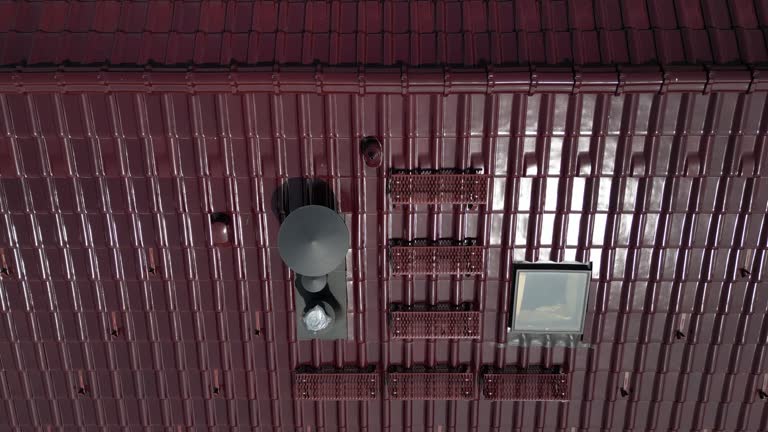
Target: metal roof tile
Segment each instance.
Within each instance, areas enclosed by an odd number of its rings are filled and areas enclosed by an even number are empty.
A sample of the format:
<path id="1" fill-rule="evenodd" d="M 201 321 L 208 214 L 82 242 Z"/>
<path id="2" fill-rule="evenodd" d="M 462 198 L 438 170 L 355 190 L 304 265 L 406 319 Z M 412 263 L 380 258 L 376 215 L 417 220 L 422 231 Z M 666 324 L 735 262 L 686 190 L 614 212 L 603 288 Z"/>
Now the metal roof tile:
<path id="1" fill-rule="evenodd" d="M 50 175 L 41 161 L 43 152 L 26 152 L 27 149 L 35 148 L 33 143 L 18 153 L 27 181 L 12 180 L 21 174 L 11 173 L 2 189 L 7 196 L 15 190 L 16 193 L 29 194 L 33 200 L 28 204 L 22 197 L 8 200 L 7 212 L 15 211 L 29 214 L 30 208 L 33 216 L 20 214 L 12 219 L 16 232 L 30 232 L 32 222 L 40 227 L 40 237 L 18 237 L 18 244 L 28 249 L 22 249 L 23 270 L 19 268 L 20 279 L 42 291 L 52 288 L 31 282 L 66 276 L 55 263 L 59 258 L 60 243 L 52 242 L 55 231 L 50 231 L 50 225 L 56 225 L 59 219 L 51 217 L 69 206 L 69 211 L 82 211 L 81 207 L 97 213 L 86 218 L 91 234 L 81 233 L 78 222 L 58 231 L 67 233 L 68 242 L 83 241 L 86 249 L 82 251 L 88 261 L 90 255 L 97 267 L 89 270 L 87 263 L 79 269 L 75 267 L 75 274 L 93 275 L 95 282 L 82 281 L 77 299 L 67 300 L 67 282 L 55 283 L 56 309 L 46 304 L 46 297 L 33 296 L 35 330 L 24 324 L 28 322 L 26 312 L 13 308 L 24 307 L 23 297 L 8 304 L 14 314 L 20 315 L 13 320 L 13 344 L 26 362 L 18 367 L 31 368 L 32 376 L 45 378 L 36 369 L 36 345 L 57 338 L 51 319 L 61 319 L 66 343 L 60 345 L 55 342 L 50 347 L 55 354 L 45 356 L 49 359 L 46 368 L 53 370 L 64 366 L 67 370 L 95 368 L 109 374 L 112 370 L 124 370 L 123 379 L 138 380 L 143 383 L 135 392 L 124 394 L 123 404 L 141 406 L 156 404 L 155 400 L 162 394 L 213 407 L 230 397 L 233 401 L 248 397 L 251 393 L 230 386 L 234 376 L 241 382 L 244 375 L 235 371 L 256 367 L 255 384 L 265 380 L 276 386 L 289 370 L 277 365 L 290 365 L 299 360 L 306 361 L 318 355 L 304 343 L 299 343 L 291 337 L 291 331 L 274 325 L 291 316 L 282 295 L 272 296 L 271 311 L 259 316 L 260 328 L 266 329 L 267 339 L 265 342 L 251 341 L 266 349 L 266 359 L 247 346 L 249 342 L 232 312 L 251 306 L 263 311 L 267 305 L 261 298 L 260 283 L 249 282 L 248 297 L 257 297 L 244 303 L 246 297 L 239 298 L 230 294 L 236 292 L 245 282 L 235 281 L 237 266 L 209 269 L 209 263 L 235 263 L 235 254 L 219 249 L 209 258 L 206 236 L 176 230 L 173 222 L 177 216 L 172 213 L 160 229 L 156 227 L 160 208 L 177 213 L 178 209 L 188 209 L 188 212 L 180 214 L 191 223 L 192 233 L 205 231 L 204 224 L 193 222 L 202 213 L 217 208 L 239 205 L 242 218 L 255 208 L 247 198 L 254 192 L 249 191 L 237 202 L 226 204 L 226 200 L 218 201 L 234 183 L 215 180 L 226 171 L 210 171 L 211 176 L 191 177 L 184 182 L 185 201 L 178 201 L 178 195 L 172 191 L 175 187 L 155 175 L 145 176 L 143 168 L 135 167 L 137 176 L 121 177 L 127 168 L 115 164 L 119 154 L 129 149 L 120 143 L 118 149 L 113 148 L 120 142 L 111 137 L 109 116 L 96 115 L 94 107 L 124 115 L 123 129 L 138 122 L 131 117 L 138 111 L 131 109 L 135 104 L 141 104 L 142 98 L 121 98 L 116 96 L 87 95 L 85 100 L 66 99 L 74 109 L 69 116 L 77 121 L 90 118 L 86 124 L 68 124 L 57 128 L 66 128 L 71 135 L 102 137 L 98 142 L 99 152 L 85 151 L 78 168 L 89 168 L 82 172 L 90 177 L 106 176 L 104 183 L 88 177 L 71 177 L 65 170 L 60 175 L 69 178 L 67 182 L 53 183 L 61 194 L 55 204 L 49 198 L 44 184 L 38 184 L 37 179 L 44 179 Z M 759 372 L 763 366 L 752 366 L 761 362 L 764 347 L 757 348 L 752 341 L 763 333 L 762 319 L 751 320 L 743 327 L 742 303 L 747 298 L 744 290 L 753 290 L 749 302 L 766 302 L 761 293 L 754 291 L 754 282 L 740 282 L 734 285 L 711 282 L 709 292 L 703 301 L 696 292 L 698 284 L 686 285 L 685 300 L 690 299 L 689 315 L 690 327 L 678 326 L 673 322 L 671 327 L 667 310 L 679 310 L 672 285 L 660 285 L 651 291 L 645 286 L 648 282 L 631 278 L 626 283 L 633 287 L 635 301 L 624 304 L 621 293 L 626 285 L 620 281 L 629 273 L 619 266 L 616 271 L 600 273 L 613 283 L 601 286 L 598 284 L 596 293 L 605 290 L 608 301 L 604 312 L 591 315 L 593 328 L 599 329 L 590 342 L 597 344 L 597 352 L 576 351 L 572 369 L 575 388 L 581 388 L 585 377 L 589 383 L 585 389 L 584 400 L 590 402 L 589 412 L 599 412 L 607 408 L 612 414 L 606 418 L 585 412 L 562 418 L 558 422 L 565 424 L 584 425 L 585 423 L 595 427 L 624 427 L 627 424 L 641 427 L 640 419 L 647 410 L 657 410 L 661 418 L 657 427 L 715 421 L 703 414 L 683 415 L 691 410 L 671 403 L 676 398 L 685 404 L 691 404 L 695 413 L 703 413 L 702 402 L 686 402 L 699 399 L 703 388 L 689 383 L 702 382 L 706 389 L 719 388 L 719 382 L 744 382 L 747 378 L 725 372 L 746 366 Z M 697 244 L 706 255 L 693 254 L 688 259 L 700 261 L 708 256 L 707 252 L 739 248 L 739 243 L 727 240 L 726 227 L 730 230 L 745 229 L 747 225 L 738 225 L 732 216 L 706 213 L 716 211 L 719 207 L 738 214 L 746 209 L 738 203 L 743 195 L 748 200 L 765 200 L 762 193 L 755 195 L 759 189 L 745 187 L 745 182 L 754 182 L 753 178 L 730 178 L 738 174 L 724 167 L 735 156 L 719 157 L 717 151 L 708 153 L 705 175 L 724 176 L 712 178 L 714 186 L 733 185 L 729 196 L 735 197 L 716 206 L 715 195 L 703 199 L 696 208 L 705 213 L 698 216 L 705 221 L 700 226 L 718 224 L 721 242 L 713 243 L 706 231 Z M 170 113 L 176 113 L 174 132 L 183 136 L 214 136 L 222 124 L 216 125 L 221 117 L 206 117 L 206 121 L 194 127 L 188 111 L 175 109 L 192 107 L 212 116 L 216 105 L 238 112 L 243 96 L 211 97 L 170 95 L 152 103 L 158 103 L 158 114 L 167 120 Z M 138 268 L 140 261 L 136 261 L 137 244 L 111 250 L 103 248 L 132 243 L 131 237 L 125 235 L 141 226 L 143 240 L 157 246 L 159 264 L 162 266 L 161 279 L 147 286 L 158 288 L 166 285 L 173 292 L 173 304 L 157 297 L 152 300 L 155 309 L 149 315 L 141 310 L 149 299 L 142 298 L 142 281 L 146 273 Z M 527 110 L 537 110 L 538 114 L 529 118 L 541 121 L 534 126 L 525 122 L 515 123 L 514 130 L 498 129 L 497 138 L 506 134 L 511 137 L 516 130 L 561 131 L 568 135 L 567 112 L 562 118 L 549 111 L 554 110 L 552 96 L 525 96 Z M 498 306 L 495 306 L 506 284 L 495 278 L 504 273 L 498 264 L 491 264 L 487 279 L 483 278 L 483 290 L 486 296 L 482 337 L 489 339 L 503 338 L 503 328 L 498 326 Z M 676 257 L 675 244 L 668 231 L 682 229 L 680 241 L 687 242 L 693 232 L 685 230 L 688 205 L 674 206 L 664 198 L 659 208 L 665 216 L 680 217 L 680 228 L 672 228 L 671 224 L 661 224 L 659 229 L 665 234 L 649 243 L 651 266 L 662 266 L 662 260 L 656 258 L 658 252 L 667 248 L 667 255 Z M 92 404 L 99 397 L 101 407 L 94 410 L 90 417 L 83 417 L 82 421 L 99 423 L 115 409 L 109 397 L 115 393 L 100 382 L 110 383 L 108 377 L 99 372 L 83 374 L 90 388 L 87 396 L 80 396 L 79 403 Z M 166 373 L 159 383 L 154 381 L 158 375 L 147 372 L 157 367 L 156 353 L 162 341 L 176 341 L 185 359 L 179 364 L 191 371 L 183 382 Z M 702 131 L 712 130 L 715 134 L 731 134 L 730 128 L 715 127 L 715 125 L 741 124 L 733 120 L 721 121 L 733 112 L 737 117 L 744 115 L 744 111 L 727 107 L 727 96 L 700 99 L 709 109 L 698 127 Z M 412 342 L 405 346 L 391 340 L 387 345 L 393 363 L 405 361 L 411 355 L 412 361 L 450 361 L 448 351 L 441 347 L 432 356 L 426 355 L 427 345 Z M 635 96 L 597 96 L 598 106 L 613 106 L 617 115 L 626 120 L 614 126 L 603 127 L 601 121 L 593 121 L 591 130 L 617 131 L 620 134 L 632 129 L 626 119 L 626 109 L 635 109 Z M 352 314 L 353 319 L 370 327 L 364 338 L 369 341 L 363 345 L 369 361 L 379 358 L 379 334 L 385 327 L 380 325 L 375 312 L 377 302 L 366 308 L 367 318 L 355 318 L 361 309 Z M 390 300 L 427 300 L 425 280 L 401 284 L 396 280 L 387 281 Z M 615 248 L 614 256 L 622 261 L 632 256 L 628 249 L 639 244 L 636 236 L 597 236 L 597 247 Z M 522 353 L 514 349 L 507 354 L 509 362 L 521 362 L 534 365 L 545 354 L 565 361 L 569 357 L 566 350 L 561 352 L 531 348 Z M 261 135 L 267 137 L 262 145 L 277 146 L 280 141 L 274 138 L 276 129 L 285 135 L 284 145 L 299 136 L 298 124 L 293 119 L 281 124 L 272 123 Z M 27 120 L 18 112 L 11 114 L 17 120 L 13 122 L 13 134 L 18 134 L 17 142 L 31 139 L 23 136 L 43 136 L 39 133 L 42 123 Z M 306 105 L 309 96 L 296 99 L 294 95 L 279 96 L 281 106 L 306 113 L 307 110 L 324 110 L 322 103 Z M 691 194 L 694 191 L 704 195 L 704 190 L 694 186 L 704 180 L 680 178 L 677 174 L 665 174 L 662 170 L 657 175 L 666 176 L 667 183 L 682 185 L 681 194 Z M 545 198 L 532 204 L 523 201 L 516 204 L 521 212 L 528 214 L 528 220 L 543 217 L 550 211 Z M 620 232 L 623 226 L 633 232 L 635 212 L 624 215 L 620 220 L 611 210 L 605 222 Z M 615 202 L 627 204 L 629 209 L 653 209 L 647 203 L 654 195 L 616 197 Z M 162 203 L 159 207 L 150 202 L 153 195 L 135 192 L 150 185 L 163 183 L 169 186 L 168 194 L 160 195 Z M 276 290 L 283 278 L 282 265 L 274 259 L 277 254 L 272 248 L 269 251 L 272 270 L 267 276 L 273 283 L 271 290 Z M 496 351 L 485 348 L 472 355 L 471 345 L 458 347 L 459 361 L 469 361 L 476 354 L 491 361 Z M 624 382 L 625 372 L 640 367 L 637 372 L 630 374 L 629 402 L 625 401 L 608 387 Z M 416 119 L 440 107 L 424 96 L 413 95 L 414 107 L 424 102 L 427 111 L 414 111 Z M 222 191 L 215 194 L 213 204 L 199 197 L 201 180 L 207 189 L 220 185 Z M 209 387 L 216 370 L 219 370 L 224 399 L 218 399 Z M 65 148 L 87 149 L 91 138 L 69 139 L 63 142 Z M 448 96 L 447 105 L 442 106 L 444 111 L 448 107 L 459 111 L 461 105 L 452 103 L 464 100 L 465 103 L 471 99 L 464 95 Z M 690 103 L 665 105 L 671 112 L 662 115 L 679 117 L 679 113 L 689 109 Z M 142 421 L 144 425 L 164 424 L 168 417 L 148 413 Z M 95 313 L 90 311 L 103 311 L 96 300 L 95 292 L 103 291 L 105 305 L 110 305 L 106 312 L 125 310 L 125 313 Z M 262 248 L 270 239 L 252 237 L 246 244 L 238 239 L 237 245 Z M 5 106 L 24 107 L 24 97 L 5 95 Z M 605 166 L 606 186 L 615 183 L 616 164 Z M 334 359 L 336 349 L 324 342 L 320 350 L 321 358 Z M 74 199 L 73 192 L 67 192 L 67 184 L 83 192 L 84 202 L 81 205 L 70 201 Z M 359 359 L 363 353 L 353 346 L 344 349 L 346 360 Z M 196 247 L 193 257 L 176 247 L 167 248 L 165 245 L 184 244 Z M 132 215 L 140 208 L 157 216 L 132 221 Z M 657 312 L 647 312 L 648 299 L 658 296 Z M 601 116 L 603 111 L 593 105 L 580 115 Z M 258 182 L 258 176 L 240 183 L 245 192 Z M 132 352 L 132 355 L 113 362 L 112 357 L 123 349 Z M 410 134 L 410 123 L 402 124 L 403 128 L 393 128 L 394 134 Z M 256 136 L 255 130 L 234 130 L 232 133 L 237 136 Z M 456 124 L 445 130 L 444 135 L 463 135 Z M 684 336 L 681 340 L 667 334 L 672 329 L 681 328 Z M 109 293 L 124 289 L 127 303 L 121 306 L 120 297 Z M 197 279 L 195 295 L 186 292 L 185 285 Z M 460 298 L 471 300 L 480 293 L 463 290 Z M 520 112 L 521 98 L 516 96 L 510 112 Z M 268 108 L 272 103 L 269 98 L 249 98 L 254 103 L 264 103 Z M 549 238 L 539 238 L 536 243 L 543 246 L 559 242 Z M 319 96 L 326 99 L 333 97 L 350 104 L 349 95 Z M 738 393 L 724 392 L 735 404 L 742 400 Z M 347 187 L 345 178 L 339 178 L 343 190 L 356 188 L 354 180 Z M 497 213 L 503 217 L 507 204 L 489 212 L 487 216 Z M 677 274 L 681 261 L 671 260 L 672 275 Z M 108 328 L 125 328 L 126 334 L 117 331 L 117 336 L 110 336 Z M 373 279 L 365 281 L 367 287 L 382 275 L 368 270 Z M 491 173 L 499 172 L 492 165 L 496 158 L 485 160 Z M 257 171 L 245 167 L 238 175 L 250 176 Z M 650 185 L 654 178 L 641 176 L 636 181 Z M 641 128 L 655 128 L 655 122 L 640 121 Z M 109 193 L 109 206 L 106 207 L 98 195 Z M 594 219 L 595 213 L 591 206 L 587 206 L 586 219 Z M 298 356 L 292 363 L 286 350 L 295 349 Z M 269 405 L 254 408 L 259 416 L 270 416 L 263 412 Z M 258 262 L 267 258 L 256 253 L 256 275 L 259 275 Z M 322 128 L 303 129 L 311 134 L 324 133 Z M 45 267 L 38 267 L 39 257 L 45 256 L 48 263 Z M 341 206 L 351 213 L 360 208 L 348 204 Z M 717 395 L 708 390 L 708 399 L 717 404 Z M 167 206 L 165 196 L 177 201 L 177 206 Z M 286 167 L 276 164 L 274 173 L 286 172 Z M 453 289 L 449 283 L 435 293 L 447 292 Z M 81 334 L 86 334 L 91 343 L 78 342 Z M 209 163 L 218 153 L 203 153 Z M 407 230 L 407 224 L 392 225 L 392 229 Z M 356 330 L 352 333 L 362 343 L 364 334 Z M 171 353 L 161 364 L 177 361 Z M 393 147 L 392 152 L 407 151 L 407 146 Z M 368 297 L 365 289 L 356 289 L 356 295 Z M 694 140 L 692 150 L 708 141 Z M 723 424 L 732 424 L 729 416 L 720 417 Z M 119 270 L 111 264 L 116 259 L 123 263 Z M 190 175 L 200 169 L 193 164 L 189 166 Z M 671 156 L 680 159 L 686 153 L 672 152 Z M 513 185 L 522 180 L 509 173 Z M 509 253 L 508 245 L 493 253 Z M 712 263 L 728 262 L 728 254 Z M 765 239 L 751 244 L 755 248 L 765 244 Z M 65 397 L 70 397 L 72 390 L 65 384 Z M 698 271 L 682 273 L 696 279 Z M 513 416 L 511 425 L 521 421 L 523 417 Z M 553 236 L 555 231 L 545 230 L 540 235 Z M 524 234 L 522 246 L 528 248 L 530 244 Z M 146 159 L 135 159 L 134 164 L 144 165 Z M 562 141 L 562 145 L 575 145 L 578 141 Z M 501 225 L 510 226 L 510 221 L 502 217 Z M 38 111 L 46 105 L 38 103 L 32 106 Z M 625 193 L 637 193 L 641 189 L 629 188 Z M 374 231 L 378 230 L 377 223 L 365 228 Z M 106 236 L 95 234 L 110 230 L 114 233 Z M 131 184 L 133 193 L 127 195 L 126 185 Z M 660 391 L 657 382 L 664 382 L 665 391 Z M 46 145 L 54 147 L 63 143 L 52 141 Z M 758 145 L 756 140 L 745 140 L 748 145 Z M 52 115 L 52 111 L 39 111 L 39 115 Z M 36 410 L 38 417 L 46 418 L 42 410 Z M 682 145 L 682 141 L 672 141 L 667 145 Z M 224 314 L 218 311 L 228 311 L 229 319 L 224 321 Z M 130 195 L 133 199 L 133 205 L 123 198 Z M 164 232 L 162 241 L 155 240 L 159 233 Z M 717 315 L 716 311 L 730 311 L 727 315 Z M 149 116 L 138 120 L 153 123 Z M 77 249 L 64 248 L 75 256 Z M 158 143 L 166 139 L 159 131 Z M 196 327 L 195 320 L 204 323 L 202 328 Z M 15 424 L 29 421 L 18 417 Z M 492 118 L 498 118 L 497 112 L 488 113 Z M 659 166 L 676 166 L 676 163 L 665 163 Z M 488 224 L 474 228 L 488 230 Z M 723 310 L 722 298 L 729 300 Z M 44 243 L 52 248 L 38 249 Z M 571 178 L 562 174 L 554 179 Z M 98 214 L 112 215 L 106 220 Z M 114 228 L 128 226 L 128 231 Z M 215 422 L 224 421 L 217 414 Z M 449 222 L 444 229 L 453 230 Z M 255 200 L 263 201 L 257 192 Z M 139 135 L 129 130 L 124 134 Z M 59 310 L 53 314 L 42 311 Z M 194 141 L 186 141 L 184 145 L 191 145 Z M 506 202 L 508 194 L 500 196 Z M 489 255 L 492 261 L 501 259 Z M 164 309 L 175 303 L 174 309 Z M 754 221 L 760 226 L 761 217 Z M 222 301 L 216 300 L 216 296 L 223 296 Z M 274 180 L 265 184 L 275 186 Z M 246 270 L 246 277 L 254 273 Z M 176 274 L 173 269 L 184 269 Z M 650 96 L 657 100 L 663 96 Z M 723 270 L 713 271 L 715 276 Z M 578 96 L 585 100 L 589 95 Z M 236 408 L 239 417 L 242 409 Z M 122 387 L 122 392 L 132 387 Z M 376 206 L 377 210 L 388 206 Z M 323 142 L 311 140 L 306 143 Z M 67 353 L 58 361 L 59 355 Z M 258 281 L 266 276 L 257 276 Z M 95 340 L 110 340 L 98 343 Z M 491 426 L 496 417 L 490 419 Z M 226 328 L 223 334 L 219 329 Z M 169 176 L 173 170 L 166 171 Z"/>
<path id="2" fill-rule="evenodd" d="M 768 296 L 760 287 L 768 242 L 764 158 L 766 94 L 754 65 L 766 57 L 761 33 L 746 1 L 703 7 L 699 2 L 584 3 L 412 2 L 261 3 L 251 9 L 243 4 L 161 3 L 72 3 L 65 22 L 46 15 L 19 21 L 29 32 L 3 27 L 2 63 L 183 63 L 178 71 L 19 68 L 0 72 L 0 336 L 0 428 L 7 430 L 135 430 L 192 428 L 351 429 L 516 430 L 761 430 L 766 422 L 758 390 L 768 388 Z M 352 235 L 347 274 L 349 339 L 342 341 L 297 341 L 291 274 L 275 249 L 278 218 L 273 195 L 286 178 L 322 176 L 331 182 Z M 569 403 L 485 401 L 478 395 L 467 401 L 390 401 L 384 386 L 375 401 L 326 404 L 294 399 L 291 374 L 302 364 L 343 366 L 469 364 L 474 374 L 481 365 L 565 366 L 573 386 Z M 595 263 L 584 340 L 591 348 L 506 345 L 512 259 L 573 259 Z M 393 209 L 385 185 L 388 168 L 450 168 L 479 167 L 490 177 L 487 203 L 472 207 L 410 205 Z M 394 276 L 386 256 L 388 240 L 392 238 L 478 238 L 486 254 L 482 275 Z M 386 311 L 392 303 L 474 302 L 481 320 L 479 340 L 392 339 Z M 211 212 L 231 212 L 237 227 L 229 247 L 215 247 L 208 231 Z M 377 135 L 386 149 L 383 168 L 367 168 L 357 154 L 361 137 Z M 269 66 L 200 72 L 189 64 L 242 62 Z M 578 67 L 508 67 L 504 64 L 564 62 L 572 57 Z M 600 62 L 663 63 L 660 67 L 583 66 Z M 669 63 L 734 62 L 733 68 L 668 65 Z M 33 17 L 35 5 L 14 6 L 5 15 Z M 391 64 L 403 60 L 399 68 L 333 67 L 339 64 Z M 299 25 L 292 15 L 309 7 L 313 19 Z M 274 65 L 275 61 L 306 64 L 303 68 Z M 430 63 L 453 67 L 415 68 Z"/>
<path id="3" fill-rule="evenodd" d="M 158 38 L 144 51 L 169 52 L 169 57 L 143 55 L 138 64 L 202 62 L 208 59 L 183 54 L 190 48 L 174 44 L 174 33 L 189 34 L 201 31 L 230 42 L 216 46 L 210 57 L 236 63 L 298 63 L 310 65 L 317 61 L 333 64 L 357 63 L 395 65 L 401 62 L 411 65 L 456 64 L 471 66 L 487 64 L 546 64 L 615 62 L 636 64 L 655 63 L 727 63 L 738 61 L 757 64 L 766 60 L 765 47 L 750 37 L 736 46 L 732 32 L 735 28 L 747 35 L 760 29 L 750 0 L 718 5 L 722 2 L 599 2 L 594 10 L 592 2 L 558 1 L 541 7 L 536 2 L 449 2 L 436 5 L 420 0 L 382 4 L 375 2 L 311 2 L 306 4 L 267 2 L 252 5 L 241 2 L 161 2 L 101 2 L 79 1 L 43 7 L 41 2 L 27 1 L 3 3 L 9 24 L 0 28 L 11 39 L 14 33 L 55 33 L 67 39 L 67 32 L 110 32 L 171 34 L 170 39 Z M 2 64 L 80 62 L 118 63 L 116 59 L 84 56 L 95 42 L 87 38 L 70 38 L 72 42 L 55 52 L 45 53 L 24 44 L 13 46 L 19 53 L 2 58 Z M 684 30 L 686 58 L 682 57 L 672 31 Z M 650 27 L 657 36 L 651 44 L 647 31 Z M 580 51 L 593 46 L 601 48 L 595 53 Z M 711 49 L 700 41 L 714 39 Z"/>

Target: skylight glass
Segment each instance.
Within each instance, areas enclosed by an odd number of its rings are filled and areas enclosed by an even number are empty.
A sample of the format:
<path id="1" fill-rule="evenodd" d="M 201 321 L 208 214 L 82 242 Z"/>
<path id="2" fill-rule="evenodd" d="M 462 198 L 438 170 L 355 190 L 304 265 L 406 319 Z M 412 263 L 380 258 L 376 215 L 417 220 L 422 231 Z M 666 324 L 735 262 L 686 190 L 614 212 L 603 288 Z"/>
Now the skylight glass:
<path id="1" fill-rule="evenodd" d="M 581 264 L 535 263 L 515 265 L 515 280 L 513 301 L 510 322 L 510 331 L 518 333 L 582 333 L 591 272 L 589 265 Z"/>

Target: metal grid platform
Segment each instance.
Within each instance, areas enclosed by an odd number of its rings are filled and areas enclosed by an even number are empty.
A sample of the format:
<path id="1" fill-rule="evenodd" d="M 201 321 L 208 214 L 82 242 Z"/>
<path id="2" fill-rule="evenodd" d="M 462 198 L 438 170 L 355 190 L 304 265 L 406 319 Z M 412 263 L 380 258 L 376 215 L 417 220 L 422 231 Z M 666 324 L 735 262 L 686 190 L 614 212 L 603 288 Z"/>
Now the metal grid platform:
<path id="1" fill-rule="evenodd" d="M 390 199 L 393 204 L 485 204 L 487 197 L 489 176 L 480 174 L 430 174 L 408 173 L 395 173 L 390 175 L 389 182 Z"/>
<path id="2" fill-rule="evenodd" d="M 483 246 L 428 245 L 424 246 L 418 245 L 392 245 L 390 249 L 390 260 L 393 275 L 434 274 L 463 274 L 468 275 L 483 273 L 484 251 Z"/>
<path id="3" fill-rule="evenodd" d="M 294 399 L 309 400 L 369 400 L 376 399 L 381 390 L 380 383 L 380 374 L 374 371 L 360 372 L 362 371 L 347 372 L 340 370 L 313 371 L 305 369 L 298 369 L 294 372 L 293 381 Z"/>
<path id="4" fill-rule="evenodd" d="M 480 339 L 480 325 L 481 313 L 477 311 L 390 311 L 390 332 L 392 337 L 396 339 L 425 339 L 429 338 L 436 339 Z"/>
<path id="5" fill-rule="evenodd" d="M 532 367 L 527 369 L 523 368 L 509 371 L 501 370 L 487 369 L 481 373 L 482 389 L 482 394 L 485 399 L 496 400 L 542 401 L 569 401 L 570 389 L 570 379 L 569 375 L 555 370 L 551 371 L 537 370 L 541 368 Z"/>
<path id="6" fill-rule="evenodd" d="M 422 368 L 411 371 L 395 371 L 388 373 L 387 378 L 388 393 L 391 399 L 406 400 L 469 400 L 474 398 L 475 392 L 476 377 L 473 373 L 465 371 L 461 372 L 453 371 L 448 372 L 442 369 L 429 370 Z"/>

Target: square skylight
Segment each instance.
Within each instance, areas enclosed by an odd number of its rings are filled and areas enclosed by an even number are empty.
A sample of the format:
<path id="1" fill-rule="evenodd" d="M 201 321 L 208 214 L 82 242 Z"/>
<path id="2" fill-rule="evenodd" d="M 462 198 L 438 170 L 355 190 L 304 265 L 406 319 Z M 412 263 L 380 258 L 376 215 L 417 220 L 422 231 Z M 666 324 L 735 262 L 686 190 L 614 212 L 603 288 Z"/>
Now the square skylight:
<path id="1" fill-rule="evenodd" d="M 509 331 L 515 333 L 537 333 L 582 334 L 591 275 L 591 264 L 575 263 L 517 263 L 513 264 L 514 280 L 511 310 L 509 321 Z"/>

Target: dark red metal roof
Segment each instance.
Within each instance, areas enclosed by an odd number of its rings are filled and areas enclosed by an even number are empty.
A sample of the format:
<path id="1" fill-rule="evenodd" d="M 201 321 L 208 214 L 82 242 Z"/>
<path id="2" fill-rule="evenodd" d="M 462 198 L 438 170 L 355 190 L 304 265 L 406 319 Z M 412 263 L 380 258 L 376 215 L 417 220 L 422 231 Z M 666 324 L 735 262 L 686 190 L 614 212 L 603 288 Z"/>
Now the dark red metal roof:
<path id="1" fill-rule="evenodd" d="M 296 3 L 134 2 L 0 3 L 1 62 L 0 78 L 0 431 L 96 430 L 427 431 L 760 431 L 768 428 L 768 291 L 764 290 L 768 224 L 768 87 L 765 82 L 764 1 L 650 2 L 328 2 Z M 275 249 L 279 223 L 272 196 L 287 179 L 320 177 L 331 185 L 351 233 L 352 247 L 347 259 L 349 340 L 300 342 L 296 336 L 293 277 Z M 512 260 L 592 261 L 593 273 L 583 347 L 508 345 L 506 331 Z M 388 169 L 480 168 L 489 178 L 487 199 L 478 205 L 394 204 L 386 185 Z M 484 251 L 481 275 L 394 275 L 388 256 L 392 239 L 477 238 Z M 472 304 L 481 321 L 479 339 L 404 339 L 390 331 L 390 304 Z M 120 68 L 114 64 L 230 63 L 253 64 L 212 71 Z M 381 168 L 366 167 L 359 144 L 367 135 L 380 138 L 385 154 Z M 567 375 L 493 376 L 490 384 L 479 379 L 482 370 L 502 372 L 508 369 L 561 371 Z M 230 245 L 210 227 L 212 213 L 232 215 Z M 434 323 L 406 331 L 465 331 L 427 311 Z M 459 400 L 398 400 L 392 389 L 437 399 L 452 395 Z M 560 63 L 570 57 L 577 65 L 515 67 L 506 63 Z M 491 400 L 512 397 L 558 399 L 565 390 L 567 402 Z M 401 60 L 410 67 L 368 68 L 340 64 L 391 65 Z M 112 63 L 112 67 L 63 67 L 64 63 Z M 342 368 L 348 375 L 316 375 L 318 371 Z M 465 67 L 415 68 L 431 62 Z M 418 364 L 436 368 L 412 372 L 402 370 Z"/>
<path id="2" fill-rule="evenodd" d="M 421 65 L 550 64 L 698 64 L 759 63 L 768 61 L 764 32 L 768 21 L 767 0 L 598 0 L 438 1 L 259 1 L 119 1 L 113 0 L 56 2 L 3 0 L 0 4 L 0 64 L 137 64 L 315 64 Z"/>

